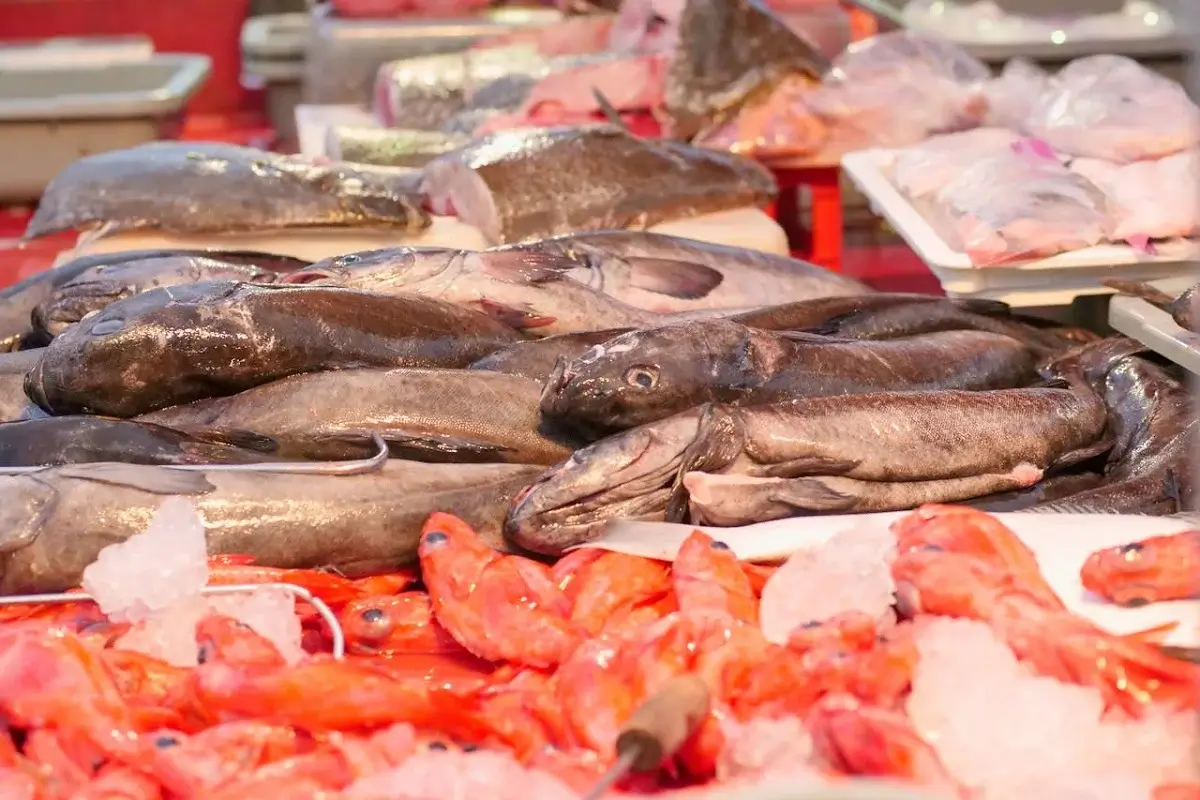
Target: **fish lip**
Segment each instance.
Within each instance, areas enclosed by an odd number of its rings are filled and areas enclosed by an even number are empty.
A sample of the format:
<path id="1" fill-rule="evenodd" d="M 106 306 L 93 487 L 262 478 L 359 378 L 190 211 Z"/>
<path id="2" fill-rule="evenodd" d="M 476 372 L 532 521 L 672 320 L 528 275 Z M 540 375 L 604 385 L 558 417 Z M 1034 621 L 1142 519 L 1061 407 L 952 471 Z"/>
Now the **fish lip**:
<path id="1" fill-rule="evenodd" d="M 274 284 L 279 285 L 305 285 L 327 281 L 345 281 L 349 276 L 349 271 L 344 269 L 328 268 L 316 269 L 304 268 L 278 277 Z"/>
<path id="2" fill-rule="evenodd" d="M 23 388 L 26 395 L 33 403 L 43 410 L 49 412 L 50 408 L 47 393 L 45 387 L 45 380 L 43 367 L 45 360 L 45 353 L 43 356 L 26 375 L 23 382 Z"/>

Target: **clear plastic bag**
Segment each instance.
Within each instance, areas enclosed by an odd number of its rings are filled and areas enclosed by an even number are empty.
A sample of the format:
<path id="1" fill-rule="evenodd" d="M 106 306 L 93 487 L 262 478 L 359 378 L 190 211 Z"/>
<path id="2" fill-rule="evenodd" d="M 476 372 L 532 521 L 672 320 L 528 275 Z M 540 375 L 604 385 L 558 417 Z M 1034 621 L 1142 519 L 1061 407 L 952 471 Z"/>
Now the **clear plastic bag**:
<path id="1" fill-rule="evenodd" d="M 1200 111 L 1180 85 L 1123 56 L 1099 55 L 1078 59 L 1070 63 L 1051 79 L 1032 111 L 1026 127 L 1029 134 L 1046 141 L 1057 150 L 1067 155 L 1097 158 L 1120 163 L 1167 156 L 1200 145 Z"/>
<path id="2" fill-rule="evenodd" d="M 966 169 L 985 158 L 1010 152 L 1013 144 L 1021 137 L 1009 129 L 988 127 L 935 136 L 923 143 L 900 150 L 891 166 L 891 177 L 896 186 L 910 198 L 917 199 L 934 196 Z"/>
<path id="3" fill-rule="evenodd" d="M 1076 159 L 1070 164 L 1071 169 L 1089 179 L 1103 190 L 1111 202 L 1114 220 L 1113 239 L 1130 241 L 1200 235 L 1200 195 L 1196 192 L 1200 184 L 1200 151 L 1194 149 L 1160 159 L 1140 161 L 1125 165 L 1093 159 Z"/>
<path id="4" fill-rule="evenodd" d="M 748 102 L 732 121 L 697 138 L 694 143 L 701 146 L 724 150 L 765 160 L 808 157 L 818 152 L 825 146 L 828 136 L 826 125 L 806 106 L 805 97 L 812 89 L 811 82 L 800 76 L 783 81 L 765 97 Z"/>
<path id="5" fill-rule="evenodd" d="M 852 33 L 849 15 L 838 3 L 788 0 L 777 0 L 768 4 L 776 14 L 794 33 L 802 38 L 828 59 L 832 59 L 844 51 L 851 43 Z"/>
<path id="6" fill-rule="evenodd" d="M 1050 75 L 1032 62 L 1018 57 L 1006 63 L 1000 75 L 986 84 L 984 90 L 988 106 L 986 120 L 986 125 L 1009 128 L 1016 131 L 1024 132 L 1031 116 L 1050 80 Z"/>
<path id="7" fill-rule="evenodd" d="M 946 217 L 958 243 L 976 266 L 990 266 L 1049 256 L 1066 251 L 1093 246 L 1108 239 L 1113 226 L 1106 195 L 1087 179 L 1065 167 L 1043 143 L 1019 140 L 1010 150 L 979 160 L 944 187 L 936 196 L 936 209 Z"/>

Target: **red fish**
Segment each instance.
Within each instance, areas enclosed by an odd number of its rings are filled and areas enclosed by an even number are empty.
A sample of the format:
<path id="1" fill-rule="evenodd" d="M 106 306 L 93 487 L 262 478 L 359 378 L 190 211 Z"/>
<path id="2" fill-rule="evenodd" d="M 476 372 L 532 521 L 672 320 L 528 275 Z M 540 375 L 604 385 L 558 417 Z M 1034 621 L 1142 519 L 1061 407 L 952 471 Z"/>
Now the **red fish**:
<path id="1" fill-rule="evenodd" d="M 1157 536 L 1091 553 L 1081 569 L 1081 582 L 1086 589 L 1112 602 L 1127 606 L 1138 606 L 1151 603 L 1200 597 L 1200 530 L 1191 530 L 1173 534 Z"/>
<path id="2" fill-rule="evenodd" d="M 338 615 L 345 636 L 347 652 L 361 655 L 432 654 L 464 654 L 468 652 L 434 618 L 432 601 L 426 592 L 406 592 L 389 596 L 366 596 L 347 603 Z"/>

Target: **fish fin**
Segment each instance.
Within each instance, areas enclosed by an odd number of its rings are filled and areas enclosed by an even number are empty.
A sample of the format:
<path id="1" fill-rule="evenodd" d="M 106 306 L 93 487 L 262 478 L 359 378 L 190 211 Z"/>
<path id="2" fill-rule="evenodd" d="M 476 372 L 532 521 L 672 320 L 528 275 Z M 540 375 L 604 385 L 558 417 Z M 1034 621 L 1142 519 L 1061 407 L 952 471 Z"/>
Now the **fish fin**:
<path id="1" fill-rule="evenodd" d="M 279 452 L 279 444 L 274 438 L 243 429 L 202 429 L 176 428 L 181 432 L 197 440 L 197 444 L 239 448 L 267 454 Z M 188 449 L 189 445 L 185 443 L 184 450 Z"/>
<path id="2" fill-rule="evenodd" d="M 55 469 L 56 476 L 122 487 L 126 487 L 154 494 L 171 495 L 201 495 L 213 491 L 216 487 L 210 483 L 202 472 L 178 470 L 167 467 L 144 466 L 110 462 L 100 462 L 59 467 Z"/>
<path id="3" fill-rule="evenodd" d="M 1101 284 L 1116 291 L 1121 294 L 1140 298 L 1161 308 L 1169 304 L 1175 299 L 1170 295 L 1145 282 L 1132 281 L 1117 279 L 1103 279 Z"/>
<path id="4" fill-rule="evenodd" d="M 994 300 L 977 298 L 954 298 L 949 301 L 955 306 L 965 311 L 985 316 L 1007 316 L 1011 314 L 1011 306 L 1006 302 Z"/>
<path id="5" fill-rule="evenodd" d="M 1071 383 L 1065 379 L 1057 377 L 1052 377 L 1033 382 L 1026 388 L 1041 389 L 1071 389 Z"/>
<path id="6" fill-rule="evenodd" d="M 509 326 L 520 330 L 545 327 L 553 324 L 557 321 L 556 317 L 543 316 L 495 301 L 484 298 L 476 303 L 477 307 L 485 314 Z"/>
<path id="7" fill-rule="evenodd" d="M 1173 621 L 1146 629 L 1132 632 L 1121 636 L 1122 639 L 1133 641 L 1138 641 L 1150 644 L 1161 644 L 1166 636 L 1178 628 L 1179 621 Z"/>
<path id="8" fill-rule="evenodd" d="M 477 254 L 482 272 L 492 279 L 515 284 L 535 284 L 562 280 L 573 270 L 582 266 L 579 262 L 566 256 L 534 250 L 516 248 L 507 250 L 492 250 Z"/>
<path id="9" fill-rule="evenodd" d="M 1056 470 L 1081 463 L 1109 452 L 1114 444 L 1115 438 L 1112 430 L 1106 430 L 1098 441 L 1090 445 L 1082 447 L 1064 454 L 1055 460 L 1051 467 Z"/>
<path id="10" fill-rule="evenodd" d="M 666 522 L 682 522 L 686 517 L 688 509 L 688 493 L 682 478 L 689 472 L 703 472 L 719 470 L 734 461 L 742 448 L 744 436 L 740 431 L 737 419 L 710 403 L 701 407 L 696 436 L 680 455 L 680 462 L 672 485 L 666 513 Z"/>
<path id="11" fill-rule="evenodd" d="M 684 261 L 643 257 L 631 257 L 623 260 L 630 266 L 630 283 L 634 288 L 679 299 L 696 300 L 706 297 L 723 283 L 724 276 L 721 272 L 701 264 Z"/>
<path id="12" fill-rule="evenodd" d="M 809 456 L 766 466 L 761 474 L 763 477 L 786 478 L 812 477 L 821 475 L 836 476 L 844 475 L 857 467 L 862 462 L 855 460 L 830 458 L 818 456 Z"/>
<path id="13" fill-rule="evenodd" d="M 853 507 L 855 500 L 853 496 L 834 490 L 817 478 L 803 478 L 787 481 L 768 494 L 768 500 L 790 506 L 798 510 L 827 512 L 848 510 Z"/>

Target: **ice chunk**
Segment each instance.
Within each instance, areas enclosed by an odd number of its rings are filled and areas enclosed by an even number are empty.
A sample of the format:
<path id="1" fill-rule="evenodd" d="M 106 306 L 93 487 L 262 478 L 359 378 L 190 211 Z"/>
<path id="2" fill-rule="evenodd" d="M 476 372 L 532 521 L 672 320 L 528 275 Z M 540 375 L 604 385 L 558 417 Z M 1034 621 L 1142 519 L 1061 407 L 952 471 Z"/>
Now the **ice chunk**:
<path id="1" fill-rule="evenodd" d="M 812 739 L 800 719 L 794 716 L 776 718 L 756 717 L 743 724 L 728 718 L 720 721 L 726 744 L 716 771 L 722 782 L 760 777 L 786 770 L 795 770 L 807 764 L 813 753 Z"/>
<path id="2" fill-rule="evenodd" d="M 200 593 L 208 578 L 206 542 L 203 522 L 189 501 L 181 497 L 170 497 L 162 503 L 145 530 L 122 542 L 105 547 L 83 573 L 83 588 L 94 596 L 101 610 L 113 620 L 133 622 L 146 619 Z"/>
<path id="3" fill-rule="evenodd" d="M 471 753 L 426 750 L 413 756 L 394 769 L 373 775 L 356 782 L 341 795 L 346 800 L 444 800 L 448 798 L 486 797 L 495 800 L 577 800 L 578 795 L 556 777 L 545 772 L 525 768 L 507 754 L 493 751 L 478 751 Z"/>
<path id="4" fill-rule="evenodd" d="M 887 618 L 892 605 L 894 588 L 889 565 L 894 555 L 895 537 L 886 527 L 860 525 L 837 534 L 822 546 L 798 552 L 775 572 L 764 587 L 761 599 L 760 623 L 765 636 L 771 641 L 782 644 L 796 627 L 814 621 L 823 622 L 846 611 L 860 611 L 882 621 Z"/>
<path id="5" fill-rule="evenodd" d="M 209 613 L 208 603 L 201 597 L 196 595 L 179 601 L 169 608 L 153 612 L 134 623 L 134 627 L 114 644 L 117 648 L 140 652 L 179 667 L 197 666 L 196 626 L 201 619 Z"/>
<path id="6" fill-rule="evenodd" d="M 303 658 L 304 652 L 301 646 L 302 628 L 296 613 L 294 596 L 282 589 L 262 586 L 249 593 L 209 596 L 209 604 L 215 612 L 242 622 L 274 645 L 287 663 L 292 664 Z"/>

